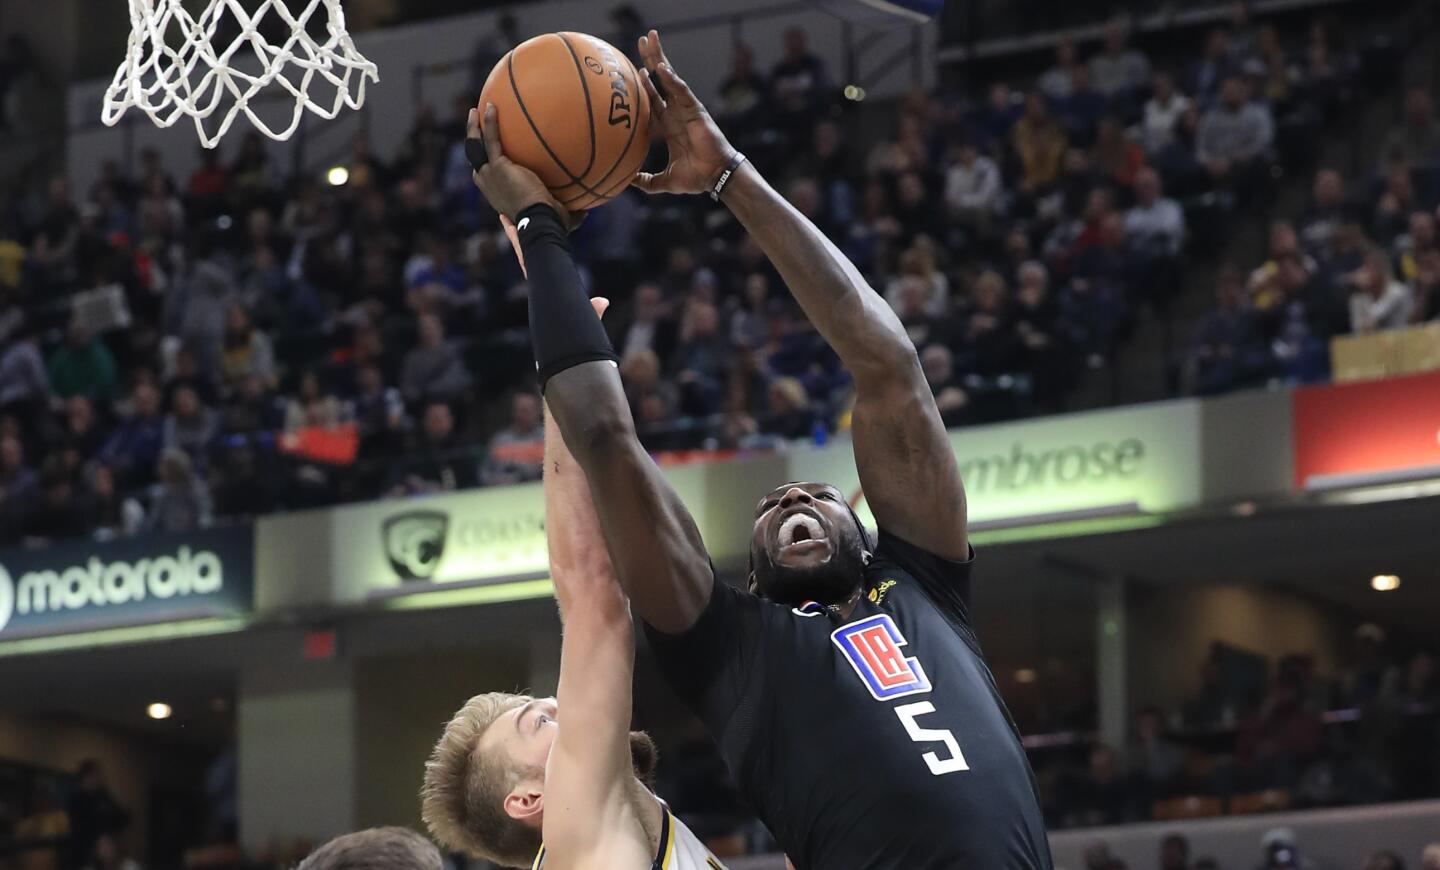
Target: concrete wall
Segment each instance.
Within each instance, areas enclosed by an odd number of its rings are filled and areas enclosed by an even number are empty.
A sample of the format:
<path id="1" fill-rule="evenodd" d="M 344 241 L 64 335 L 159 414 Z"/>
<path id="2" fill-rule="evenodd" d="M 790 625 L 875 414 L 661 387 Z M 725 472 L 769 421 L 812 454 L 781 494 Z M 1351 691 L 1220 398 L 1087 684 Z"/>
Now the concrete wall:
<path id="1" fill-rule="evenodd" d="M 1154 704 L 1173 710 L 1198 689 L 1198 675 L 1214 640 L 1267 657 L 1272 663 L 1284 654 L 1303 653 L 1314 656 L 1319 674 L 1334 673 L 1337 653 L 1345 649 L 1345 622 L 1329 608 L 1288 592 L 1255 585 L 1147 586 L 1132 585 L 1127 601 L 1129 684 L 1132 707 Z M 1164 655 L 1152 654 L 1163 649 Z"/>

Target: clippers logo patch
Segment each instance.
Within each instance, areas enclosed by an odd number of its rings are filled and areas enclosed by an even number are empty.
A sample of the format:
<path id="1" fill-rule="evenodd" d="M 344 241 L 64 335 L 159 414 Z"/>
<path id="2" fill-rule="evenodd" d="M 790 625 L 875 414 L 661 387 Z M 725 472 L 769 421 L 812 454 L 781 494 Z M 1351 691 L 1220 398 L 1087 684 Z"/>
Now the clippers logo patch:
<path id="1" fill-rule="evenodd" d="M 905 657 L 900 650 L 908 644 L 889 614 L 881 614 L 844 626 L 832 633 L 832 640 L 845 655 L 874 698 L 882 701 L 905 696 L 930 692 L 931 685 L 918 659 Z"/>

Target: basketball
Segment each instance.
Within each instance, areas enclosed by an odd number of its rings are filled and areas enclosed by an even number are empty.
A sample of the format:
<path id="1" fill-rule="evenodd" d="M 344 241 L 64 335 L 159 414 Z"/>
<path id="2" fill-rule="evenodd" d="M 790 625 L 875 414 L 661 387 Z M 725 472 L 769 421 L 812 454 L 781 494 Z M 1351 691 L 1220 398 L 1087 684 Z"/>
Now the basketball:
<path id="1" fill-rule="evenodd" d="M 642 165 L 650 145 L 650 108 L 648 95 L 631 61 L 621 52 L 601 39 L 582 33 L 562 32 L 541 35 L 519 44 L 499 61 L 488 77 L 481 94 L 481 105 L 495 103 L 504 155 L 538 174 L 562 206 L 573 211 L 595 208 L 624 191 Z"/>

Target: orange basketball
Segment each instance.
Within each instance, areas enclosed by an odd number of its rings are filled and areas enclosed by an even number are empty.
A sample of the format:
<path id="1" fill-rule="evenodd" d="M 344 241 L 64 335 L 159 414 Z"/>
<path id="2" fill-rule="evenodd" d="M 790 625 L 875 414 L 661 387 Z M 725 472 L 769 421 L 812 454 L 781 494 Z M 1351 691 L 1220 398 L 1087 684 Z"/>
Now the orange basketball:
<path id="1" fill-rule="evenodd" d="M 563 207 L 573 211 L 594 208 L 624 191 L 642 165 L 650 145 L 650 105 L 647 93 L 628 57 L 603 40 L 582 33 L 564 32 L 542 35 L 523 42 L 502 58 L 489 76 L 482 90 L 481 105 L 495 103 L 504 155 L 537 173 Z"/>

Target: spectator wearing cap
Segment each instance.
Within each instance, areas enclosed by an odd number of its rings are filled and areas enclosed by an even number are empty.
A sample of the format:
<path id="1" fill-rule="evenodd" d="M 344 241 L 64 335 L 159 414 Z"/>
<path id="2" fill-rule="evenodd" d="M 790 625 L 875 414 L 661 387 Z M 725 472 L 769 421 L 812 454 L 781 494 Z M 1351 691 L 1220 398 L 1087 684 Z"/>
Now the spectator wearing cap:
<path id="1" fill-rule="evenodd" d="M 1055 182 L 1059 175 L 1068 140 L 1063 128 L 1050 114 L 1047 99 L 1037 91 L 1027 94 L 1024 114 L 1011 130 L 1011 140 L 1021 167 L 1020 185 L 1022 192 L 1033 194 Z"/>
<path id="2" fill-rule="evenodd" d="M 1349 282 L 1353 288 L 1350 298 L 1351 332 L 1363 333 L 1400 328 L 1410 323 L 1415 303 L 1412 287 L 1391 277 L 1388 260 L 1381 251 L 1370 251 L 1360 271 L 1352 276 Z"/>
<path id="3" fill-rule="evenodd" d="M 1114 20 L 1106 24 L 1103 50 L 1090 59 L 1089 69 L 1095 88 L 1109 100 L 1124 100 L 1142 88 L 1150 77 L 1150 64 L 1143 54 L 1128 45 L 1128 28 L 1124 21 Z"/>
<path id="4" fill-rule="evenodd" d="M 1197 157 L 1215 181 L 1235 185 L 1254 179 L 1261 163 L 1267 158 L 1274 140 L 1274 123 L 1268 111 L 1258 104 L 1249 101 L 1247 84 L 1241 77 L 1232 75 L 1226 78 L 1222 88 L 1220 102 L 1203 116 L 1197 136 Z"/>
<path id="5" fill-rule="evenodd" d="M 1407 164 L 1421 167 L 1428 166 L 1440 159 L 1440 120 L 1435 117 L 1434 101 L 1429 91 L 1424 86 L 1416 85 L 1407 90 L 1404 103 L 1404 116 L 1401 122 L 1389 131 L 1380 152 L 1383 162 L 1402 161 Z"/>

